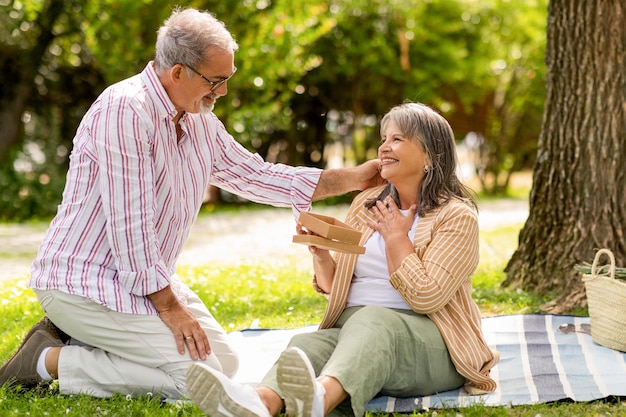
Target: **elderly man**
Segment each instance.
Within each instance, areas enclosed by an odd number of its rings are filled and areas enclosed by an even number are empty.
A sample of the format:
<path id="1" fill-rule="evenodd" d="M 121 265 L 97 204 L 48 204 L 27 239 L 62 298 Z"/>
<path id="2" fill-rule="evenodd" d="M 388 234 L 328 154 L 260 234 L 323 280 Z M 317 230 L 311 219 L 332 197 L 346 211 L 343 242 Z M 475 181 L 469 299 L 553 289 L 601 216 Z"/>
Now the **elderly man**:
<path id="1" fill-rule="evenodd" d="M 208 13 L 190 9 L 176 9 L 158 31 L 155 59 L 139 74 L 107 88 L 85 114 L 75 137 L 63 200 L 33 263 L 30 284 L 47 316 L 30 330 L 15 355 L 0 369 L 0 384 L 20 384 L 26 388 L 58 377 L 61 394 L 81 393 L 105 398 L 115 393 L 140 395 L 151 392 L 177 399 L 186 393 L 185 372 L 195 360 L 231 376 L 237 371 L 238 357 L 227 342 L 225 332 L 198 297 L 175 276 L 175 266 L 209 185 L 214 185 L 254 201 L 275 206 L 291 207 L 296 213 L 310 208 L 310 201 L 369 187 L 379 181 L 377 160 L 351 169 L 324 170 L 267 163 L 238 144 L 211 111 L 217 99 L 227 94 L 227 82 L 235 73 L 234 54 L 238 47 L 225 25 Z"/>

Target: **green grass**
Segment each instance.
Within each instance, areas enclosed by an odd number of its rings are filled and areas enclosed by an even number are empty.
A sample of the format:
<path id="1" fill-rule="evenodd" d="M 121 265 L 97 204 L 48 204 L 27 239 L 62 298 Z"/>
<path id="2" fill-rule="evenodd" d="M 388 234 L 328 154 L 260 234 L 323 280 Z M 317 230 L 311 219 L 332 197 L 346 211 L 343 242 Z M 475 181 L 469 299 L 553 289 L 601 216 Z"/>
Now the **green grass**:
<path id="1" fill-rule="evenodd" d="M 539 312 L 539 306 L 551 299 L 550 293 L 542 296 L 534 295 L 530 293 L 501 287 L 500 284 L 505 277 L 504 269 L 513 252 L 517 245 L 517 238 L 522 224 L 505 226 L 492 230 L 480 232 L 480 262 L 473 279 L 473 298 L 479 305 L 484 315 L 535 313 Z"/>
<path id="2" fill-rule="evenodd" d="M 326 302 L 324 298 L 313 291 L 311 285 L 312 270 L 307 261 L 305 266 L 293 262 L 274 262 L 265 264 L 210 265 L 206 266 L 183 267 L 179 269 L 179 274 L 199 296 L 226 330 L 238 330 L 250 327 L 256 319 L 260 328 L 293 328 L 316 323 L 320 321 Z"/>
<path id="3" fill-rule="evenodd" d="M 200 296 L 227 330 L 238 330 L 249 327 L 257 318 L 259 327 L 276 328 L 292 328 L 319 322 L 323 313 L 326 301 L 312 290 L 310 259 L 297 260 L 293 259 L 274 260 L 259 264 L 229 264 L 180 267 L 179 274 Z M 202 412 L 190 402 L 161 403 L 160 398 L 147 397 L 133 398 L 118 396 L 107 399 L 99 399 L 81 395 L 75 396 L 59 395 L 56 383 L 28 392 L 20 392 L 14 388 L 0 388 L 0 416 L 48 416 L 52 417 L 113 416 L 203 416 Z M 515 250 L 520 224 L 481 232 L 481 261 L 473 279 L 475 288 L 474 296 L 484 315 L 514 314 L 539 312 L 538 307 L 551 297 L 531 295 L 523 291 L 500 287 L 506 262 Z M 41 308 L 22 278 L 0 282 L 0 362 L 5 362 L 19 345 L 24 334 L 42 315 Z M 460 409 L 449 409 L 415 412 L 409 416 L 605 416 L 626 415 L 626 405 L 619 403 L 583 403 L 503 407 L 490 407 L 478 405 Z M 368 413 L 368 417 L 388 415 Z"/>

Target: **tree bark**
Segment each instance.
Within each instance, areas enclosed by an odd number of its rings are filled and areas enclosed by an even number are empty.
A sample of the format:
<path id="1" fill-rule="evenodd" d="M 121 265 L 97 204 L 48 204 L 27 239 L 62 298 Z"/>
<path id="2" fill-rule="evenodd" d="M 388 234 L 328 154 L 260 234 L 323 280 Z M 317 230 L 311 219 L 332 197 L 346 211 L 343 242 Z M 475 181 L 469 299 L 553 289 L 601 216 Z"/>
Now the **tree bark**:
<path id="1" fill-rule="evenodd" d="M 626 139 L 626 2 L 622 0 L 551 0 L 548 12 L 546 100 L 530 199 L 528 220 L 519 234 L 519 245 L 505 269 L 507 276 L 502 285 L 520 287 L 534 292 L 555 294 L 555 299 L 542 307 L 544 311 L 559 314 L 587 305 L 581 278 L 572 267 L 584 261 L 591 262 L 598 248 L 608 248 L 614 252 L 618 266 L 626 262 L 626 244 L 623 233 L 626 222 L 626 154 L 624 146 Z"/>

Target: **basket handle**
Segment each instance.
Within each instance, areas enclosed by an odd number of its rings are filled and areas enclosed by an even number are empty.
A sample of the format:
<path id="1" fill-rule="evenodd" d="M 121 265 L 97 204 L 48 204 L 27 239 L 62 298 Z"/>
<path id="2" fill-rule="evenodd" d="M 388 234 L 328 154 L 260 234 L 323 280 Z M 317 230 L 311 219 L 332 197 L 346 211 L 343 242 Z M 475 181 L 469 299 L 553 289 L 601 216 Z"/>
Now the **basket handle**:
<path id="1" fill-rule="evenodd" d="M 610 258 L 610 267 L 609 269 L 611 278 L 614 279 L 615 275 L 615 259 L 613 253 L 608 249 L 601 249 L 596 253 L 591 269 L 591 275 L 596 277 L 596 268 L 599 260 L 604 253 Z"/>

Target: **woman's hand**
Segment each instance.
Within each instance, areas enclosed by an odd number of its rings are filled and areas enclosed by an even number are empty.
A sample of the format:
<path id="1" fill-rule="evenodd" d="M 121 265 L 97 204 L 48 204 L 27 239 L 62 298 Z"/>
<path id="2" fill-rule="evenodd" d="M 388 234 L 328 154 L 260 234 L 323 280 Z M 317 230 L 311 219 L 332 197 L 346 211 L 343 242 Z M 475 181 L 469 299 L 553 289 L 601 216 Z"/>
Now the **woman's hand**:
<path id="1" fill-rule="evenodd" d="M 329 251 L 325 249 L 321 249 L 314 245 L 309 245 L 308 248 L 309 252 L 314 256 L 325 257 L 323 256 L 329 255 Z M 308 235 L 319 236 L 319 235 L 304 228 L 299 221 L 296 226 L 296 231 L 298 235 Z"/>
<path id="2" fill-rule="evenodd" d="M 315 277 L 315 282 L 320 290 L 327 294 L 330 292 L 332 284 L 335 268 L 335 263 L 331 255 L 329 250 L 320 248 L 313 245 L 309 245 L 308 248 L 313 258 L 313 266 Z M 296 226 L 296 232 L 300 235 L 306 234 L 307 235 L 318 235 L 304 228 L 301 223 L 298 222 Z"/>
<path id="3" fill-rule="evenodd" d="M 406 217 L 403 215 L 391 197 L 387 197 L 384 202 L 379 201 L 370 209 L 376 218 L 377 222 L 368 222 L 368 225 L 378 232 L 384 238 L 388 270 L 391 275 L 401 266 L 403 260 L 408 256 L 414 253 L 413 242 L 409 239 L 408 234 L 414 221 L 417 210 L 416 204 L 412 204 Z"/>
<path id="4" fill-rule="evenodd" d="M 408 238 L 408 233 L 413 223 L 417 209 L 415 203 L 410 207 L 408 215 L 404 216 L 400 211 L 396 204 L 391 197 L 387 197 L 384 202 L 378 200 L 371 210 L 377 219 L 377 223 L 369 222 L 368 225 L 381 234 L 387 243 L 387 241 L 397 237 L 404 237 Z"/>

